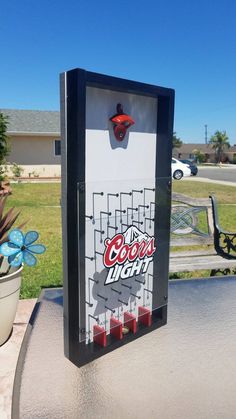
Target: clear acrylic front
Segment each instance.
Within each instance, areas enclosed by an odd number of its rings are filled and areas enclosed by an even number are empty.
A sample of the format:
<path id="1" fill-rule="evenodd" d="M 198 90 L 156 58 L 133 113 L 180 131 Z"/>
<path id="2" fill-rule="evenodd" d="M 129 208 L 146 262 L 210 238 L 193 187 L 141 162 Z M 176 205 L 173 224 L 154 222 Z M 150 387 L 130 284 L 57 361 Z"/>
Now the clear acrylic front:
<path id="1" fill-rule="evenodd" d="M 80 312 L 84 309 L 86 315 L 81 317 L 85 323 L 80 322 L 80 341 L 85 340 L 87 344 L 94 342 L 105 347 L 107 337 L 111 336 L 117 339 L 122 339 L 126 334 L 135 333 L 140 325 L 144 327 L 151 325 L 152 312 L 155 308 L 153 302 L 153 282 L 159 279 L 153 277 L 154 271 L 154 260 L 158 243 L 154 236 L 156 196 L 155 185 L 155 179 L 145 179 L 111 182 L 94 182 L 88 183 L 81 188 L 85 191 L 85 206 L 86 210 L 85 219 L 85 307 L 80 307 Z"/>

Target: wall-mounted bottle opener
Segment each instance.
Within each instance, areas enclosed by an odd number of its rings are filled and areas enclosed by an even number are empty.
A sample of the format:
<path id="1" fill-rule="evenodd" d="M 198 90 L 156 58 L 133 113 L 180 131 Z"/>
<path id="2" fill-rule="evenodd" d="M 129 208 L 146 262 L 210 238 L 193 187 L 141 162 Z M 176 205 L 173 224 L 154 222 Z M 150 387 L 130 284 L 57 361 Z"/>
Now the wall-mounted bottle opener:
<path id="1" fill-rule="evenodd" d="M 117 105 L 117 113 L 112 117 L 109 119 L 113 122 L 113 126 L 114 134 L 115 136 L 118 141 L 122 141 L 124 138 L 126 134 L 127 129 L 136 122 L 128 115 L 123 112 L 123 107 L 119 102 Z"/>

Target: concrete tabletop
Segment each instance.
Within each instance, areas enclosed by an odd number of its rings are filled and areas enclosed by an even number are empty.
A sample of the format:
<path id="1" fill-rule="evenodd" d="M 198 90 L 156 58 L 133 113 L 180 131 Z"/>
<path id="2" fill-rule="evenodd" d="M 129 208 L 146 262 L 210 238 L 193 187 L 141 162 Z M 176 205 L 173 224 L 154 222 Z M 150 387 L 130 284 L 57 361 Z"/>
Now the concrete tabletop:
<path id="1" fill-rule="evenodd" d="M 90 418 L 118 418 L 207 419 L 236 419 L 236 277 L 226 278 L 172 281 L 169 288 L 168 324 L 78 369 L 63 356 L 63 321 L 62 290 L 46 290 L 32 318 L 22 346 L 15 379 L 13 403 L 13 419 L 18 417 L 26 419 L 39 418 L 65 419 Z"/>

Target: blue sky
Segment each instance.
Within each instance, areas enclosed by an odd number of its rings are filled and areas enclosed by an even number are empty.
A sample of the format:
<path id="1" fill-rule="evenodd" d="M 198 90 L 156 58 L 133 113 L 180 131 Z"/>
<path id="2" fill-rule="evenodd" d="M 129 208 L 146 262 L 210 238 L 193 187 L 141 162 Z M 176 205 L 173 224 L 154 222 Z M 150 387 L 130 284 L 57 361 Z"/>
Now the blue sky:
<path id="1" fill-rule="evenodd" d="M 132 0 L 128 1 L 60 0 L 12 0 L 8 2 L 1 2 L 0 13 L 0 46 L 1 50 L 0 71 L 0 108 L 55 110 L 59 109 L 59 73 L 77 67 L 97 72 L 172 88 L 176 89 L 175 128 L 176 133 L 184 142 L 204 142 L 204 125 L 208 124 L 208 138 L 218 129 L 227 131 L 231 144 L 236 144 L 236 4 L 235 0 L 188 1 Z"/>

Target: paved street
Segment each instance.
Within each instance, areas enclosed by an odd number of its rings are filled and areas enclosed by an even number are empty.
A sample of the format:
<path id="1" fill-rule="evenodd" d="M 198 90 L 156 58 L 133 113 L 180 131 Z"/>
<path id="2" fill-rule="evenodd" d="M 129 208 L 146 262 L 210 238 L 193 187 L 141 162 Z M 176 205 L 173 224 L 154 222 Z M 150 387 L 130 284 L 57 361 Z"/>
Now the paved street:
<path id="1" fill-rule="evenodd" d="M 201 177 L 210 179 L 231 182 L 236 182 L 236 165 L 234 166 L 218 168 L 220 167 L 203 167 L 199 166 L 198 169 L 199 169 L 197 177 Z"/>

